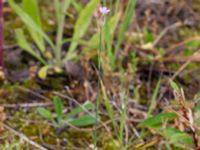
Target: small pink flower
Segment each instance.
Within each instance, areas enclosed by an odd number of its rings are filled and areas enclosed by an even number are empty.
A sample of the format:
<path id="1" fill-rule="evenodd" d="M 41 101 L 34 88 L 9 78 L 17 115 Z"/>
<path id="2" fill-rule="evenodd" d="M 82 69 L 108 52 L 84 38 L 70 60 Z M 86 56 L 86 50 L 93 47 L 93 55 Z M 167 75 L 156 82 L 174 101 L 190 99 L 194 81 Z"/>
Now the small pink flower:
<path id="1" fill-rule="evenodd" d="M 110 11 L 111 10 L 106 7 L 100 7 L 99 10 L 102 15 L 107 15 Z"/>

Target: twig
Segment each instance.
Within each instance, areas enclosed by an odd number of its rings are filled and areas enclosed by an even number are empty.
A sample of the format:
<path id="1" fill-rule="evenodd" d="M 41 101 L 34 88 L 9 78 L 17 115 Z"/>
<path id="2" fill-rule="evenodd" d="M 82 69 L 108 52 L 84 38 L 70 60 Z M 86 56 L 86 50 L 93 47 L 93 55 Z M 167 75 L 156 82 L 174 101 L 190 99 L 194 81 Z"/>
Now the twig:
<path id="1" fill-rule="evenodd" d="M 14 45 L 3 45 L 3 49 L 6 50 L 17 48 L 18 48 L 18 45 L 16 44 L 12 44 Z"/>
<path id="2" fill-rule="evenodd" d="M 175 50 L 173 49 L 177 49 L 179 47 L 183 46 L 188 43 L 191 42 L 195 41 L 199 41 L 200 40 L 200 36 L 193 36 L 193 37 L 186 39 L 180 42 L 175 44 L 176 45 L 173 45 L 167 49 L 166 48 L 166 52 L 164 56 L 172 55 L 170 54 Z"/>
<path id="3" fill-rule="evenodd" d="M 29 139 L 28 137 L 21 133 L 15 130 L 4 123 L 2 123 L 2 126 L 10 131 L 17 136 L 31 145 L 41 150 L 48 150 L 37 143 Z"/>
<path id="4" fill-rule="evenodd" d="M 192 56 L 191 59 L 190 59 L 183 64 L 179 69 L 171 78 L 171 80 L 174 80 L 186 67 L 191 63 L 192 59 Z M 192 55 L 194 56 L 198 54 L 199 54 L 200 50 L 199 50 Z"/>
<path id="5" fill-rule="evenodd" d="M 153 46 L 154 48 L 165 35 L 169 30 L 182 26 L 182 23 L 181 22 L 177 22 L 171 25 L 166 27 L 156 39 L 153 43 Z"/>
<path id="6" fill-rule="evenodd" d="M 20 86 L 16 87 L 22 90 L 30 93 L 42 99 L 46 100 L 51 101 L 50 99 L 42 95 L 35 92 L 34 91 L 24 87 Z"/>
<path id="7" fill-rule="evenodd" d="M 47 107 L 52 105 L 52 103 L 24 103 L 22 104 L 0 104 L 0 106 L 7 108 L 24 108 L 39 107 Z"/>
<path id="8" fill-rule="evenodd" d="M 127 124 L 125 124 L 125 138 L 124 142 L 125 140 L 125 145 L 128 145 L 129 137 L 129 129 Z"/>

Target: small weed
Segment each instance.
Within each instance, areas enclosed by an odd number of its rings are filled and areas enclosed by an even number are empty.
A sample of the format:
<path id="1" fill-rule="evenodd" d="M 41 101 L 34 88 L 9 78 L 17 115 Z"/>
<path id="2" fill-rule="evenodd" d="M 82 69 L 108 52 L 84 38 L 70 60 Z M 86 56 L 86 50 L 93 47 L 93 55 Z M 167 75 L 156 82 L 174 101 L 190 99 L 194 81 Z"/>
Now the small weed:
<path id="1" fill-rule="evenodd" d="M 93 125 L 96 123 L 96 116 L 90 113 L 89 111 L 94 110 L 95 108 L 94 104 L 87 102 L 79 106 L 74 108 L 69 112 L 65 114 L 64 112 L 63 114 L 63 104 L 60 98 L 58 97 L 54 97 L 53 99 L 55 114 L 54 116 L 51 112 L 51 111 L 45 108 L 38 108 L 37 110 L 40 115 L 52 123 L 55 127 L 59 128 L 68 126 L 72 125 L 73 126 L 82 127 L 86 126 Z M 77 115 L 84 112 L 84 113 L 88 113 L 80 116 Z M 97 119 L 100 120 L 100 118 Z"/>
<path id="2" fill-rule="evenodd" d="M 36 47 L 34 49 L 31 45 L 27 40 L 23 29 L 16 29 L 16 38 L 18 43 L 20 47 L 31 55 L 44 65 L 39 72 L 39 77 L 43 79 L 45 78 L 49 69 L 53 69 L 56 72 L 62 72 L 61 68 L 68 60 L 77 59 L 77 56 L 75 51 L 79 42 L 86 32 L 91 21 L 91 19 L 96 8 L 99 3 L 99 0 L 91 0 L 85 7 L 80 10 L 79 16 L 75 24 L 74 31 L 70 46 L 68 52 L 65 53 L 63 57 L 62 52 L 62 46 L 64 41 L 66 41 L 63 36 L 64 29 L 65 19 L 67 12 L 72 0 L 66 0 L 62 1 L 56 0 L 54 1 L 54 5 L 57 27 L 57 31 L 56 42 L 54 43 L 50 37 L 46 34 L 42 27 L 42 23 L 40 14 L 39 9 L 38 0 L 32 0 L 28 1 L 26 0 L 22 0 L 22 4 L 21 8 L 14 0 L 9 0 L 8 2 L 12 8 L 17 14 L 25 25 L 30 35 L 33 40 Z M 47 50 L 47 46 L 46 43 L 50 46 L 50 50 Z"/>

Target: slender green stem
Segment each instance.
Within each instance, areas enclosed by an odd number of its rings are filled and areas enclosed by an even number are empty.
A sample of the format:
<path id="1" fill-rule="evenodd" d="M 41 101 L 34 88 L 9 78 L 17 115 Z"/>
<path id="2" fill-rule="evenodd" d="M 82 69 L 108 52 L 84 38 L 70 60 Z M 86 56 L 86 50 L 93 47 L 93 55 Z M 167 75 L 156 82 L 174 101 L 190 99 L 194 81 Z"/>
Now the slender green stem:
<path id="1" fill-rule="evenodd" d="M 94 142 L 96 149 L 97 147 L 97 128 L 96 128 L 98 123 L 99 107 L 101 95 L 101 88 L 100 84 L 101 80 L 101 71 L 100 73 L 101 67 L 101 59 L 102 43 L 102 25 L 100 28 L 100 35 L 99 39 L 100 37 L 100 42 L 98 52 L 98 81 L 97 85 L 98 83 L 97 88 L 98 88 L 96 102 L 95 106 L 96 120 L 96 124 L 94 134 Z"/>
<path id="2" fill-rule="evenodd" d="M 106 6 L 106 0 L 103 0 L 103 5 Z"/>
<path id="3" fill-rule="evenodd" d="M 117 14 L 118 10 L 119 12 L 120 0 L 117 0 L 116 4 L 115 5 L 115 9 L 114 13 Z"/>
<path id="4" fill-rule="evenodd" d="M 149 108 L 147 113 L 148 117 L 151 116 L 152 111 L 155 109 L 156 105 L 156 99 L 159 93 L 160 86 L 161 82 L 161 80 L 159 80 L 156 85 L 156 87 L 153 93 L 153 94 Z"/>
<path id="5" fill-rule="evenodd" d="M 58 24 L 60 20 L 60 6 L 61 6 L 59 1 L 58 0 L 54 0 L 54 4 L 56 16 L 57 22 Z"/>
<path id="6" fill-rule="evenodd" d="M 128 99 L 127 96 L 124 96 L 124 98 L 122 104 L 122 110 L 120 118 L 120 122 L 119 135 L 119 141 L 121 148 L 125 147 L 124 144 L 123 137 L 124 139 L 124 131 L 126 122 L 127 110 Z"/>
<path id="7" fill-rule="evenodd" d="M 61 55 L 62 43 L 63 35 L 65 20 L 66 12 L 68 8 L 71 1 L 72 0 L 66 0 L 60 5 L 63 6 L 61 11 L 60 13 L 62 14 L 59 14 L 58 5 L 59 2 L 58 1 L 55 3 L 56 7 L 55 5 L 56 9 L 55 7 L 57 14 L 57 19 L 58 23 L 57 21 L 58 27 L 56 41 L 55 56 L 56 54 L 56 64 L 60 66 L 61 64 Z"/>
<path id="8" fill-rule="evenodd" d="M 63 11 L 65 10 L 61 11 L 61 17 L 60 17 L 56 20 L 59 20 L 58 24 L 57 22 L 58 26 L 56 41 L 56 47 L 55 51 L 56 59 L 56 64 L 59 65 L 60 65 L 61 61 L 61 51 L 62 43 L 63 33 L 64 27 L 65 15 L 62 13 L 66 13 Z"/>
<path id="9" fill-rule="evenodd" d="M 97 149 L 97 128 L 99 113 L 99 108 L 101 96 L 101 51 L 103 50 L 102 39 L 103 26 L 101 23 L 100 28 L 100 33 L 99 37 L 100 41 L 99 42 L 99 48 L 97 53 L 98 55 L 98 83 L 97 83 L 98 85 L 97 86 L 98 88 L 96 102 L 95 106 L 96 110 L 95 108 L 96 114 L 96 124 L 94 134 L 94 139 L 95 149 Z M 104 16 L 99 20 L 103 21 L 101 20 L 105 21 L 105 16 Z M 105 6 L 106 4 L 106 0 L 104 0 L 103 3 Z"/>

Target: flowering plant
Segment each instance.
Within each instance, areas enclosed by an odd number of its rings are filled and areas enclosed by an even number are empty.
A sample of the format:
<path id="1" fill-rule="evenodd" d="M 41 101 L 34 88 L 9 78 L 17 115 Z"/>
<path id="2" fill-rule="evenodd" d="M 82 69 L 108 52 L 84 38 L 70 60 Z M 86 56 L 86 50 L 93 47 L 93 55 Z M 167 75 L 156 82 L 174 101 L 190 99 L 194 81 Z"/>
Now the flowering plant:
<path id="1" fill-rule="evenodd" d="M 99 11 L 102 15 L 106 15 L 110 12 L 110 8 L 109 10 L 108 8 L 104 6 L 105 7 L 101 7 L 100 6 Z"/>

